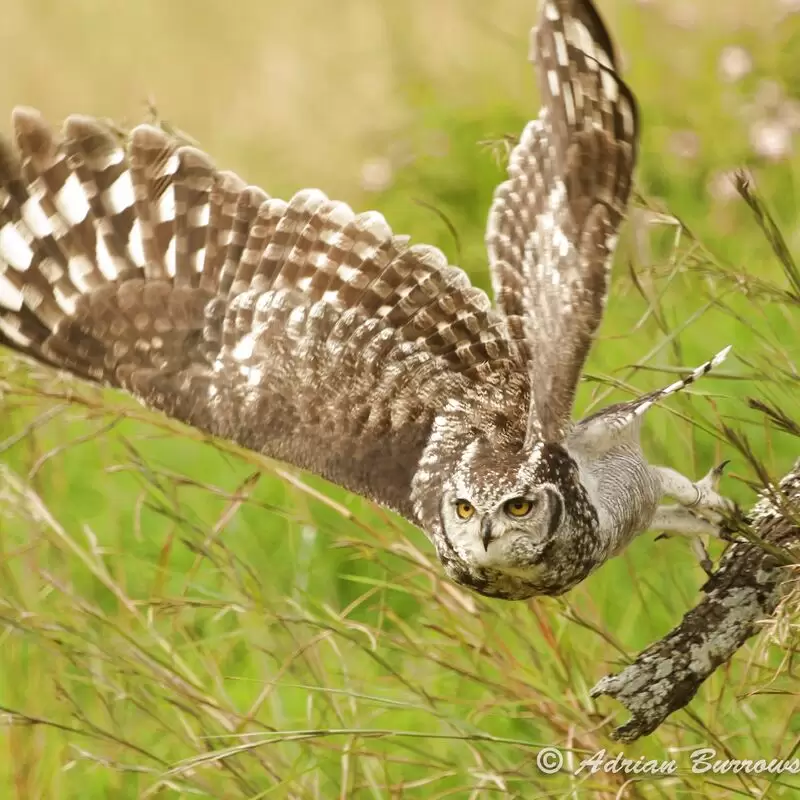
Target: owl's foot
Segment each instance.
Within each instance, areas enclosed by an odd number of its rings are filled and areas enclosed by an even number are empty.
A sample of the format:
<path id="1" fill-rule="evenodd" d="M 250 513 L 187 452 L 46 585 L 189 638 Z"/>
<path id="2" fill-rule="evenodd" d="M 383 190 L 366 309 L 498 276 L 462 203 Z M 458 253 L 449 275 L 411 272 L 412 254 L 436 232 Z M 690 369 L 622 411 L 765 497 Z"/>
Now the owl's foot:
<path id="1" fill-rule="evenodd" d="M 698 494 L 697 500 L 693 503 L 689 503 L 688 507 L 713 508 L 727 510 L 733 509 L 733 504 L 726 498 L 718 493 L 719 485 L 725 469 L 730 462 L 726 460 L 710 470 L 700 481 L 693 485 Z"/>
<path id="2" fill-rule="evenodd" d="M 681 535 L 688 538 L 691 549 L 703 571 L 710 577 L 713 572 L 713 564 L 703 541 L 700 537 L 703 533 L 715 536 L 720 536 L 720 525 L 696 515 L 691 509 L 678 505 L 665 505 L 658 508 L 651 524 L 652 528 L 665 531 L 656 537 L 656 541 L 663 539 L 670 538 L 674 535 Z"/>
<path id="3" fill-rule="evenodd" d="M 723 533 L 725 516 L 733 510 L 733 503 L 718 492 L 720 481 L 728 462 L 725 461 L 709 471 L 701 480 L 694 482 L 674 470 L 662 467 L 654 468 L 660 477 L 663 493 L 679 501 L 677 505 L 663 505 L 658 507 L 650 527 L 662 530 L 667 538 L 671 533 L 690 537 L 690 545 L 700 565 L 707 575 L 711 575 L 712 563 L 700 536 L 704 534 L 720 537 Z"/>
<path id="4" fill-rule="evenodd" d="M 649 528 L 663 531 L 668 534 L 677 534 L 689 537 L 696 537 L 703 534 L 709 534 L 715 536 L 720 536 L 720 526 L 717 522 L 700 515 L 693 510 L 678 504 L 674 505 L 663 505 L 658 507 Z M 721 518 L 717 511 L 717 516 Z"/>
<path id="5" fill-rule="evenodd" d="M 708 472 L 700 481 L 694 482 L 674 470 L 664 467 L 658 467 L 654 468 L 660 479 L 663 493 L 677 500 L 680 505 L 686 509 L 692 509 L 695 515 L 718 524 L 724 519 L 725 514 L 733 510 L 733 503 L 718 492 L 719 484 L 725 468 L 729 462 L 725 461 Z"/>

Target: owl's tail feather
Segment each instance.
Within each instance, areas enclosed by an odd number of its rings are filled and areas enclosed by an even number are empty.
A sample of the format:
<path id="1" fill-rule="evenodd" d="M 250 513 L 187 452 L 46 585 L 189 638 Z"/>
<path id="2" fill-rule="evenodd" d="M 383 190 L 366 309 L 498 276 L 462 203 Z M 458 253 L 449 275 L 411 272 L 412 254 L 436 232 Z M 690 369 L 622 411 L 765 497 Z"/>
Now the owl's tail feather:
<path id="1" fill-rule="evenodd" d="M 631 403 L 631 413 L 635 416 L 640 417 L 651 407 L 661 400 L 686 388 L 721 364 L 726 359 L 731 349 L 730 345 L 716 354 L 713 358 L 696 368 L 686 377 L 674 382 L 666 387 L 643 396 Z"/>
<path id="2" fill-rule="evenodd" d="M 591 447 L 598 451 L 607 449 L 629 432 L 637 430 L 637 425 L 643 414 L 655 404 L 665 398 L 682 390 L 693 383 L 723 362 L 731 349 L 730 345 L 718 353 L 710 360 L 693 370 L 690 374 L 662 389 L 651 392 L 629 401 L 611 405 L 579 421 L 572 430 L 569 437 L 574 447 Z"/>

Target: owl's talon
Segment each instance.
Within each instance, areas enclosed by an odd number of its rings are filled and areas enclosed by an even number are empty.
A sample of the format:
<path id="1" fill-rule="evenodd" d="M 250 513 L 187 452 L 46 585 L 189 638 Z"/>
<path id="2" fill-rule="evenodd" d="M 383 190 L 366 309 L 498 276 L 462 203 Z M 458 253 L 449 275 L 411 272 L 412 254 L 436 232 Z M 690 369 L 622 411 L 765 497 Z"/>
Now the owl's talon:
<path id="1" fill-rule="evenodd" d="M 711 480 L 707 476 L 699 482 L 693 485 L 696 492 L 696 498 L 693 502 L 686 504 L 687 507 L 699 511 L 710 511 L 727 510 L 732 508 L 732 503 L 726 498 L 719 494 Z"/>
<path id="2" fill-rule="evenodd" d="M 703 542 L 700 538 L 695 537 L 690 540 L 690 546 L 694 555 L 697 559 L 700 566 L 708 577 L 713 576 L 713 563 Z"/>
<path id="3" fill-rule="evenodd" d="M 706 488 L 713 492 L 717 492 L 723 475 L 726 468 L 729 465 L 730 461 L 729 459 L 722 462 L 718 465 L 710 470 L 696 485 L 702 488 Z"/>
<path id="4" fill-rule="evenodd" d="M 670 524 L 674 524 L 675 528 L 671 531 L 663 531 L 656 536 L 654 542 L 665 541 L 673 538 L 677 535 L 683 535 L 689 539 L 691 550 L 707 577 L 713 576 L 713 563 L 703 541 L 700 537 L 700 533 L 710 533 L 695 526 L 704 524 L 695 518 L 693 523 L 681 514 L 692 515 L 685 508 L 677 506 L 675 507 L 661 507 L 660 512 L 661 521 Z"/>

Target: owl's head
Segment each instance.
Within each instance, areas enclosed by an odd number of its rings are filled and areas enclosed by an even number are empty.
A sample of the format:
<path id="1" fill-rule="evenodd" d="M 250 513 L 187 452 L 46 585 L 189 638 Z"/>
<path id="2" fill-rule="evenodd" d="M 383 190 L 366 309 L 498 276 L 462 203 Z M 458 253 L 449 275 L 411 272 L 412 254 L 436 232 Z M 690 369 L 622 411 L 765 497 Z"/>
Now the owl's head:
<path id="1" fill-rule="evenodd" d="M 462 450 L 451 473 L 442 476 L 437 509 L 429 508 L 425 524 L 433 539 L 440 559 L 451 578 L 485 595 L 509 599 L 521 599 L 539 594 L 559 594 L 583 579 L 603 558 L 597 536 L 597 515 L 580 480 L 578 467 L 564 448 L 556 444 L 537 443 L 532 449 L 500 447 L 479 435 Z"/>

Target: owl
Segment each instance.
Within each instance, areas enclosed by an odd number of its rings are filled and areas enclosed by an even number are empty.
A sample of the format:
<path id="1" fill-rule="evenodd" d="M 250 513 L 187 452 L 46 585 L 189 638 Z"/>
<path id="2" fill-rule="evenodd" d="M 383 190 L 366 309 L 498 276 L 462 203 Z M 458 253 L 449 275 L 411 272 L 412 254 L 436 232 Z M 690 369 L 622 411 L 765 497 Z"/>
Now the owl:
<path id="1" fill-rule="evenodd" d="M 495 303 L 437 249 L 395 234 L 378 212 L 357 213 L 315 189 L 302 190 L 285 202 L 216 167 L 206 154 L 152 125 L 139 125 L 126 138 L 98 119 L 72 115 L 55 135 L 35 110 L 18 107 L 12 117 L 14 144 L 0 147 L 0 344 L 64 372 L 130 393 L 145 405 L 218 437 L 319 475 L 395 511 L 427 533 L 449 578 L 484 595 L 509 599 L 562 594 L 651 527 L 691 535 L 714 531 L 727 501 L 718 493 L 719 467 L 698 481 L 647 462 L 638 443 L 643 414 L 656 402 L 679 391 L 722 361 L 727 350 L 668 387 L 573 422 L 575 390 L 605 306 L 612 256 L 629 197 L 640 129 L 635 98 L 621 78 L 609 34 L 590 0 L 544 0 L 531 43 L 543 108 L 523 131 L 492 202 L 485 235 Z"/>

